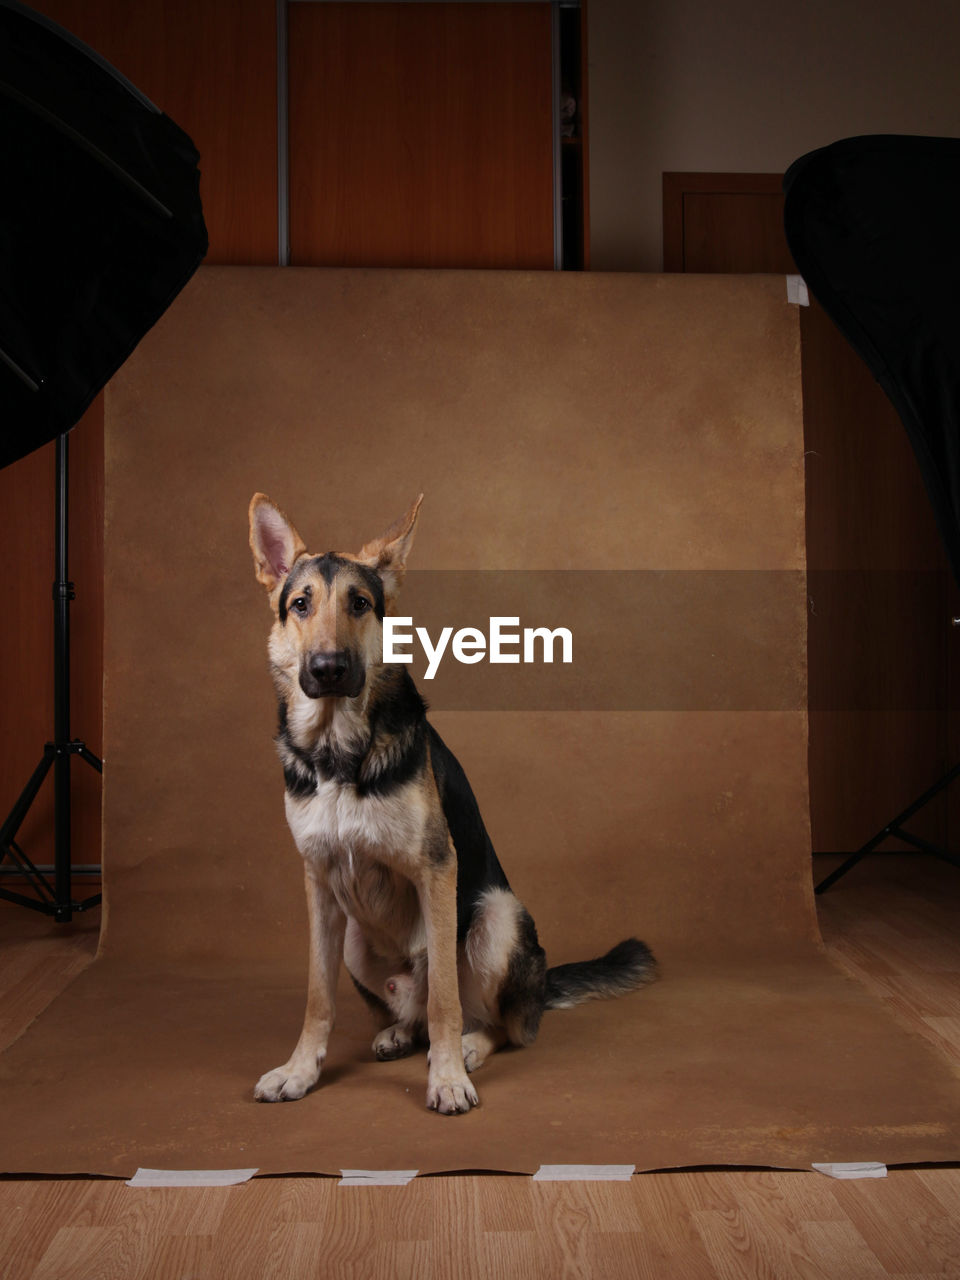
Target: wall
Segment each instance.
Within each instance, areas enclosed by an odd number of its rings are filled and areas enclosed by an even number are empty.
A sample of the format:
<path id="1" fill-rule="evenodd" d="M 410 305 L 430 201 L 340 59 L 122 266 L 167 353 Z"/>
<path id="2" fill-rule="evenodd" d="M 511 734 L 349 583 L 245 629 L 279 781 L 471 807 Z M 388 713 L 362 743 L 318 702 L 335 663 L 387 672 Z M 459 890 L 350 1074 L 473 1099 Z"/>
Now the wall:
<path id="1" fill-rule="evenodd" d="M 885 132 L 960 135 L 957 51 L 960 40 L 960 6 L 953 0 L 872 0 L 810 0 L 802 4 L 768 0 L 590 0 L 587 8 L 590 100 L 590 239 L 593 270 L 661 270 L 661 174 L 665 171 L 782 172 L 796 157 L 843 136 Z"/>

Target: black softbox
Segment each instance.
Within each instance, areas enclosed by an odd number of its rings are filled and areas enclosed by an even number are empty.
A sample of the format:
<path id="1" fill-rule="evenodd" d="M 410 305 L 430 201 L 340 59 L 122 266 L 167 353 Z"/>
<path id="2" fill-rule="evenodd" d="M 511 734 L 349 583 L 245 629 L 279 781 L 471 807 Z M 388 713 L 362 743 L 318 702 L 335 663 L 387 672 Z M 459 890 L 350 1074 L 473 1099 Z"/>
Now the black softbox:
<path id="1" fill-rule="evenodd" d="M 68 431 L 195 271 L 208 248 L 199 195 L 198 154 L 186 134 L 98 55 L 62 29 L 13 0 L 0 0 L 0 352 L 0 467 Z"/>
<path id="2" fill-rule="evenodd" d="M 870 368 L 899 413 L 912 444 L 954 575 L 960 583 L 960 208 L 960 143 L 958 139 L 879 135 L 850 138 L 804 156 L 791 166 L 784 178 L 786 235 L 795 263 L 815 297 Z"/>

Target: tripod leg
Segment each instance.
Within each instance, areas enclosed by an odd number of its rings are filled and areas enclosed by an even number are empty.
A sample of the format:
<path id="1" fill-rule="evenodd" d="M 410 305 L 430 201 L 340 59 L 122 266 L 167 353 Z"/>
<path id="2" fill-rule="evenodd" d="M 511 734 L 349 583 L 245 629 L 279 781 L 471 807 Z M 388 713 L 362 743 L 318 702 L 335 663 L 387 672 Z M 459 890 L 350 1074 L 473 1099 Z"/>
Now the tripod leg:
<path id="1" fill-rule="evenodd" d="M 31 898 L 5 888 L 0 889 L 0 898 L 49 914 L 55 896 L 43 876 L 16 843 L 17 834 L 56 757 L 56 750 L 53 743 L 46 743 L 44 754 L 0 829 L 0 862 L 5 857 L 9 858 L 33 886 L 38 897 Z"/>
<path id="2" fill-rule="evenodd" d="M 82 743 L 74 743 L 72 746 L 75 752 L 98 772 L 102 774 L 103 768 L 102 761 Z"/>
<path id="3" fill-rule="evenodd" d="M 815 886 L 815 894 L 822 894 L 850 870 L 865 856 L 867 851 L 863 850 L 856 853 L 847 858 L 842 864 Z"/>
<path id="4" fill-rule="evenodd" d="M 45 745 L 43 758 L 37 766 L 0 829 L 0 860 L 6 855 L 33 801 L 40 789 L 56 757 L 55 747 L 51 742 Z"/>
<path id="5" fill-rule="evenodd" d="M 886 837 L 895 836 L 906 839 L 911 839 L 905 836 L 900 836 L 899 828 L 960 775 L 960 764 L 959 762 L 910 805 L 899 814 L 869 841 L 832 873 L 815 886 L 815 894 L 821 894 L 828 889 L 866 855 L 872 852 Z M 947 855 L 946 860 L 953 861 Z"/>

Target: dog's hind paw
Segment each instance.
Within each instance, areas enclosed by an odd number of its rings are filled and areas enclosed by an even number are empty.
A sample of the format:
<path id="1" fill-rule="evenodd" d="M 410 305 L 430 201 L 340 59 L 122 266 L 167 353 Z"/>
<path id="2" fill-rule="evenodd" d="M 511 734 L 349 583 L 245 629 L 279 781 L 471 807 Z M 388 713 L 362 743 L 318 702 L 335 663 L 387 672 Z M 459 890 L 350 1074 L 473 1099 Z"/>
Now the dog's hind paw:
<path id="1" fill-rule="evenodd" d="M 445 1081 L 435 1083 L 431 1081 L 428 1086 L 426 1105 L 428 1109 L 435 1110 L 439 1113 L 451 1115 L 465 1113 L 478 1104 L 479 1100 L 476 1090 L 465 1075 L 461 1080 Z"/>
<path id="2" fill-rule="evenodd" d="M 311 1075 L 306 1072 L 293 1070 L 286 1065 L 264 1074 L 260 1079 L 254 1089 L 254 1096 L 257 1101 L 271 1102 L 297 1100 L 303 1097 L 319 1078 L 319 1071 Z"/>
<path id="3" fill-rule="evenodd" d="M 480 1068 L 491 1054 L 496 1052 L 505 1042 L 507 1037 L 503 1028 L 483 1028 L 463 1034 L 461 1042 L 464 1065 L 469 1074 Z"/>
<path id="4" fill-rule="evenodd" d="M 417 1046 L 414 1034 L 400 1023 L 396 1023 L 378 1033 L 372 1044 L 373 1051 L 378 1060 L 387 1061 L 409 1056 Z"/>

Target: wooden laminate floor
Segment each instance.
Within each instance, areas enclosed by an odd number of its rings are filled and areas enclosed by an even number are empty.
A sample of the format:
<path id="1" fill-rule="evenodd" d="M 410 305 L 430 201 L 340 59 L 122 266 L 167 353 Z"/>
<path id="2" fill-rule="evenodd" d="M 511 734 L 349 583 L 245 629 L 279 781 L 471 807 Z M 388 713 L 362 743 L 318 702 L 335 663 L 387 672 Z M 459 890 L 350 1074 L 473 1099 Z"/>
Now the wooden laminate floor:
<path id="1" fill-rule="evenodd" d="M 227 1189 L 135 1191 L 114 1180 L 0 1180 L 0 1276 L 5 1280 L 239 1280 L 329 1278 L 523 1277 L 527 1280 L 636 1277 L 677 1280 L 802 1277 L 806 1280 L 960 1277 L 960 1167 L 892 1170 L 886 1180 L 837 1182 L 812 1172 L 697 1171 L 638 1175 L 628 1184 L 541 1184 L 527 1178 L 484 1175 L 417 1179 L 405 1188 L 342 1188 L 327 1178 L 270 1178 Z M 926 858 L 883 856 L 866 861 L 819 901 L 823 935 L 832 954 L 943 1054 L 960 1063 L 960 872 Z M 96 917 L 57 927 L 33 914 L 0 902 L 0 1046 L 10 1043 L 91 958 L 96 944 Z M 834 865 L 827 859 L 815 859 L 818 878 Z"/>

